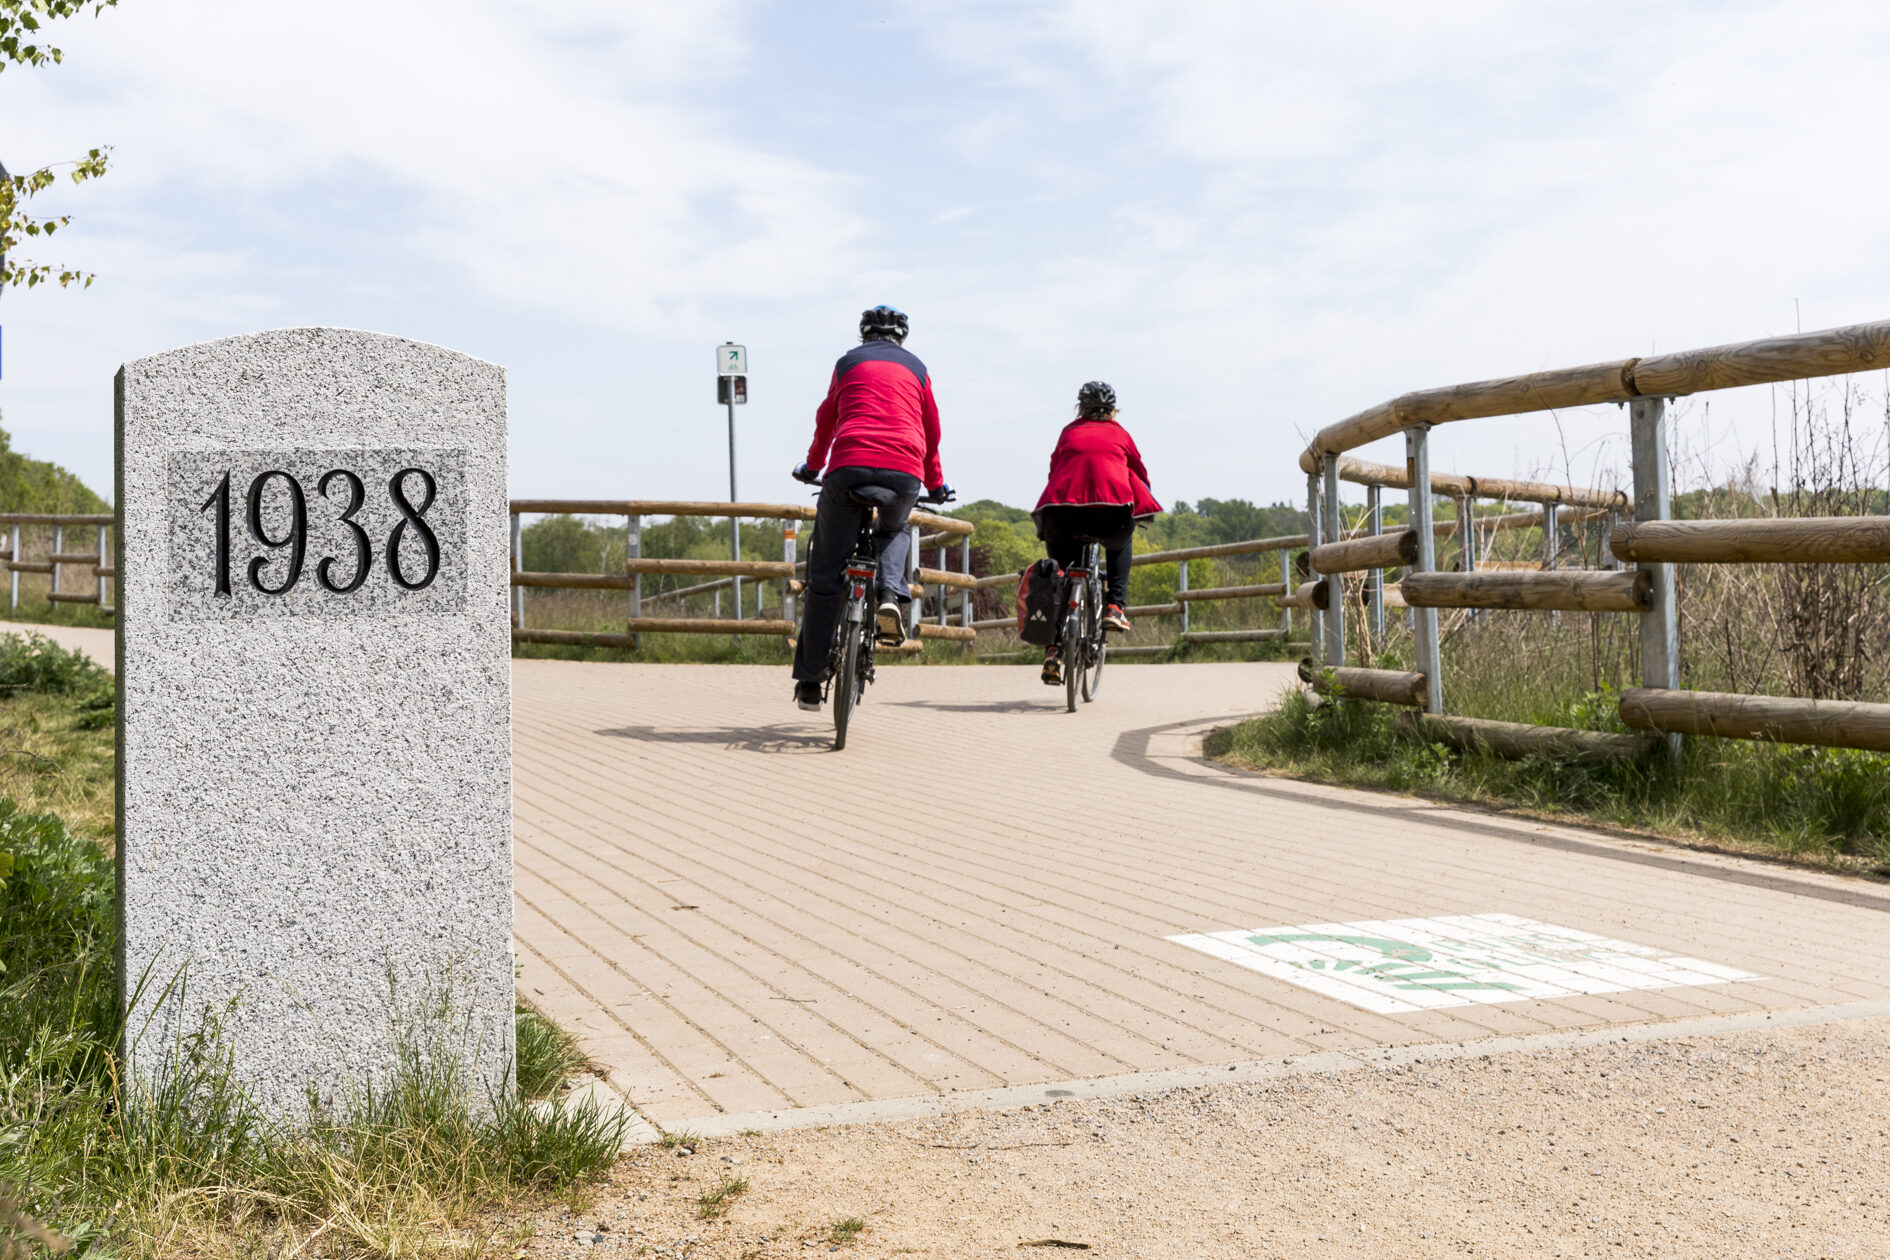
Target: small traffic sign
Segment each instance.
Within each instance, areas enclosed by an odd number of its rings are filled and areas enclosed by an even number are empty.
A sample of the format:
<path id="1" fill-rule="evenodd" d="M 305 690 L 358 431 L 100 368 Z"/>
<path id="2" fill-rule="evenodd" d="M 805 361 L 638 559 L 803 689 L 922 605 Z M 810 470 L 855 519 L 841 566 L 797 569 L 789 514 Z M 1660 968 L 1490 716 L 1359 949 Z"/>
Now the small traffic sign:
<path id="1" fill-rule="evenodd" d="M 725 342 L 717 351 L 718 376 L 743 376 L 747 375 L 745 346 Z"/>
<path id="2" fill-rule="evenodd" d="M 721 404 L 745 405 L 747 399 L 746 376 L 722 376 L 718 378 L 717 402 Z"/>

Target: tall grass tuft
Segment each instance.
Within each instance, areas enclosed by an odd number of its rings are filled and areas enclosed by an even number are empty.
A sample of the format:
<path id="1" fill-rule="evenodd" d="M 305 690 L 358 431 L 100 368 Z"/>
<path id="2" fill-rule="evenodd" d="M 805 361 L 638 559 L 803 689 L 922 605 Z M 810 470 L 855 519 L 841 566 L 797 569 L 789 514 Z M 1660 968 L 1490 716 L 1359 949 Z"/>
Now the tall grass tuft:
<path id="1" fill-rule="evenodd" d="M 569 1194 L 616 1159 L 627 1118 L 587 1101 L 533 1103 L 523 1090 L 490 1096 L 465 1076 L 457 1057 L 416 1046 L 404 1049 L 394 1078 L 335 1109 L 282 1121 L 258 1109 L 235 1072 L 233 1050 L 214 1014 L 173 1046 L 140 1050 L 140 1062 L 158 1061 L 155 1072 L 127 1075 L 111 960 L 115 938 L 111 863 L 51 815 L 26 815 L 0 798 L 0 1011 L 0 1185 L 13 1187 L 0 1216 L 63 1236 L 80 1253 L 105 1247 L 133 1256 L 213 1249 L 252 1253 L 428 1255 L 479 1249 L 481 1216 L 518 1195 Z M 541 1030 L 525 1037 L 536 1045 L 556 1042 Z"/>

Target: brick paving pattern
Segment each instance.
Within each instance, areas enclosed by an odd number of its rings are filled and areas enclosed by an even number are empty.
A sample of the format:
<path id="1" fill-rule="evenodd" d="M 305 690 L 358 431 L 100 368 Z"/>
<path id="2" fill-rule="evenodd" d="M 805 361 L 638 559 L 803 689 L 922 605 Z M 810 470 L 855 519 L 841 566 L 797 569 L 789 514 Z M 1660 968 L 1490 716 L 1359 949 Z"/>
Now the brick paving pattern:
<path id="1" fill-rule="evenodd" d="M 1865 882 L 1405 799 L 1235 773 L 1200 760 L 1201 733 L 1268 706 L 1291 681 L 1288 665 L 1131 665 L 1109 669 L 1100 699 L 1072 716 L 1030 668 L 887 667 L 856 715 L 849 749 L 831 753 L 829 721 L 793 709 L 784 668 L 514 662 L 518 952 L 522 994 L 577 1033 L 634 1108 L 663 1128 L 751 1115 L 759 1127 L 801 1109 L 1385 1047 L 1890 998 L 1890 890 Z M 1231 929 L 1501 913 L 1599 934 L 1757 974 L 1740 982 L 1377 1014 L 1164 939 Z"/>

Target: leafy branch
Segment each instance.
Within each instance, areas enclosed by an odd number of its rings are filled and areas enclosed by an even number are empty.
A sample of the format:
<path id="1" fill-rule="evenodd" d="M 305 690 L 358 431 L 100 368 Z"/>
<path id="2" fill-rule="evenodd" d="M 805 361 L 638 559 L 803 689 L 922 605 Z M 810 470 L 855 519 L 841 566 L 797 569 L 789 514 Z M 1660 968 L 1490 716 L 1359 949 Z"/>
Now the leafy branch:
<path id="1" fill-rule="evenodd" d="M 106 170 L 108 148 L 93 148 L 78 162 L 49 165 L 15 176 L 0 165 L 0 290 L 18 286 L 31 287 L 56 279 L 63 289 L 76 281 L 89 288 L 95 275 L 64 266 L 15 261 L 8 256 L 27 238 L 47 238 L 70 224 L 70 216 L 35 217 L 25 212 L 24 204 L 55 181 L 55 172 L 65 166 L 74 185 L 102 176 Z M 43 22 L 73 17 L 90 7 L 96 17 L 107 7 L 115 7 L 119 0 L 0 0 L 0 73 L 10 64 L 32 66 L 64 61 L 61 49 L 38 40 Z"/>
<path id="2" fill-rule="evenodd" d="M 76 16 L 90 4 L 96 16 L 106 7 L 115 7 L 118 0 L 0 0 L 0 72 L 10 63 L 37 66 L 49 60 L 58 65 L 63 59 L 63 51 L 50 45 L 30 42 L 41 29 L 42 22 Z"/>
<path id="3" fill-rule="evenodd" d="M 77 281 L 88 288 L 95 278 L 93 274 L 55 265 L 16 261 L 9 256 L 23 238 L 49 237 L 71 223 L 69 214 L 36 219 L 24 211 L 21 205 L 54 182 L 56 166 L 47 166 L 25 174 L 11 175 L 0 165 L 0 290 L 10 286 L 32 287 L 55 278 L 63 288 Z M 71 180 L 76 184 L 105 174 L 108 149 L 94 148 L 83 159 L 69 164 Z"/>

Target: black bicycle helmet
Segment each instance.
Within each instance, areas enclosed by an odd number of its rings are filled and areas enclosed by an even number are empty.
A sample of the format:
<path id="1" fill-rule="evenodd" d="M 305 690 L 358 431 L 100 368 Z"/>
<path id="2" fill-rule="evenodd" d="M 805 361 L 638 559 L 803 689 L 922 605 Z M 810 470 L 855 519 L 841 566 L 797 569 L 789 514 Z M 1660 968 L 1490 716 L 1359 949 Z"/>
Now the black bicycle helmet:
<path id="1" fill-rule="evenodd" d="M 880 305 L 862 312 L 859 329 L 862 340 L 890 340 L 901 345 L 909 334 L 909 320 L 906 314 L 890 306 Z"/>
<path id="2" fill-rule="evenodd" d="M 1117 396 L 1112 387 L 1103 381 L 1091 380 L 1080 388 L 1077 403 L 1079 417 L 1108 417 L 1117 410 Z"/>

